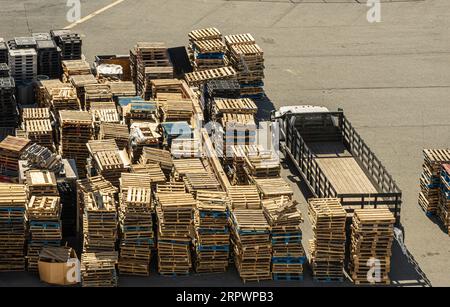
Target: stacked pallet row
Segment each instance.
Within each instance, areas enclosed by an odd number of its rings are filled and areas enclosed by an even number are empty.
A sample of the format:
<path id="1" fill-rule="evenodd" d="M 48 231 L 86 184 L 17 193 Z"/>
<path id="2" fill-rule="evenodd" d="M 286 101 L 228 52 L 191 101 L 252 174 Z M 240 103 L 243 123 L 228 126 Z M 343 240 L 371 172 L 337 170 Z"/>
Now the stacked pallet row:
<path id="1" fill-rule="evenodd" d="M 226 66 L 226 59 L 225 57 L 226 47 L 222 40 L 222 36 L 219 30 L 215 28 L 208 28 L 191 31 L 188 35 L 189 41 L 188 52 L 192 67 L 196 70 L 201 70 L 218 68 Z"/>
<path id="2" fill-rule="evenodd" d="M 157 241 L 158 259 L 158 272 L 162 275 L 167 275 L 172 276 L 189 274 L 192 265 L 190 247 L 190 230 L 193 212 L 196 202 L 190 193 L 185 193 L 185 188 L 183 183 L 175 183 L 173 182 L 157 186 L 156 201 L 156 209 L 158 225 L 158 237 Z"/>
<path id="3" fill-rule="evenodd" d="M 59 193 L 57 187 L 57 183 L 55 174 L 47 170 L 30 170 L 25 173 L 28 193 L 31 198 L 27 208 L 27 214 L 29 225 L 29 239 L 27 251 L 27 267 L 28 271 L 37 271 L 37 263 L 41 249 L 46 246 L 60 246 L 62 237 L 61 208 Z"/>
<path id="4" fill-rule="evenodd" d="M 47 80 L 39 80 L 34 84 L 36 84 L 35 91 L 36 101 L 39 107 L 49 107 L 51 106 L 50 101 L 47 100 L 47 94 L 51 92 L 51 89 L 56 88 L 63 88 L 67 86 L 67 85 L 63 83 L 58 79 L 51 79 Z"/>
<path id="5" fill-rule="evenodd" d="M 176 98 L 176 99 L 180 99 L 184 98 L 183 87 L 183 81 L 176 79 L 155 79 L 151 81 L 152 93 L 152 98 L 160 100 L 164 100 Z"/>
<path id="6" fill-rule="evenodd" d="M 28 200 L 25 185 L 11 184 L 0 183 L 0 272 L 11 271 L 21 271 L 25 270 L 25 256 L 26 224 L 25 217 L 26 205 Z"/>
<path id="7" fill-rule="evenodd" d="M 198 273 L 221 272 L 225 272 L 228 266 L 230 246 L 230 236 L 228 226 L 229 211 L 228 210 L 228 199 L 225 192 L 199 191 L 196 193 L 197 204 L 194 215 L 194 229 L 193 244 L 195 252 L 195 271 Z"/>
<path id="8" fill-rule="evenodd" d="M 142 153 L 140 157 L 139 163 L 143 165 L 152 164 L 156 164 L 160 167 L 166 178 L 169 178 L 172 172 L 173 164 L 172 156 L 170 151 L 154 148 L 148 147 L 144 147 Z"/>
<path id="9" fill-rule="evenodd" d="M 125 124 L 130 125 L 145 123 L 157 123 L 157 116 L 156 114 L 157 110 L 157 106 L 155 102 L 151 101 L 132 101 L 127 105 L 122 108 L 122 114 Z"/>
<path id="10" fill-rule="evenodd" d="M 54 40 L 57 45 L 61 50 L 61 60 L 77 60 L 81 59 L 82 53 L 82 41 L 79 34 L 74 33 L 70 30 L 51 30 L 51 36 Z"/>
<path id="11" fill-rule="evenodd" d="M 225 42 L 228 49 L 228 55 L 230 63 L 237 72 L 237 80 L 239 81 L 241 88 L 241 95 L 245 97 L 249 97 L 258 99 L 262 97 L 264 93 L 263 85 L 264 86 L 263 80 L 264 78 L 264 56 L 263 51 L 255 41 L 251 34 L 238 34 L 236 35 L 231 35 L 225 36 Z"/>
<path id="12" fill-rule="evenodd" d="M 343 274 L 345 254 L 345 247 L 346 235 L 345 231 L 346 219 L 346 213 L 339 200 L 330 198 L 326 199 L 317 198 L 308 200 L 309 206 L 308 214 L 313 228 L 314 237 L 309 243 L 310 264 L 312 268 L 314 281 L 325 282 L 343 282 Z"/>
<path id="13" fill-rule="evenodd" d="M 30 240 L 28 244 L 27 255 L 27 267 L 28 271 L 38 271 L 37 263 L 39 259 L 39 253 L 44 246 L 60 246 L 62 236 L 61 211 L 60 198 L 57 196 L 38 196 L 32 195 L 27 208 L 27 218 L 29 222 L 29 226 Z"/>
<path id="14" fill-rule="evenodd" d="M 52 79 L 56 79 L 60 78 L 61 74 L 61 51 L 53 40 L 49 37 L 47 38 L 36 38 L 37 64 L 37 74 L 47 76 Z"/>
<path id="15" fill-rule="evenodd" d="M 445 163 L 450 163 L 450 149 L 424 149 L 423 153 L 424 155 L 423 171 L 421 175 L 420 182 L 421 191 L 419 195 L 418 203 L 428 216 L 435 215 L 438 207 L 440 190 L 440 175 L 441 165 Z"/>
<path id="16" fill-rule="evenodd" d="M 97 103 L 104 102 L 113 102 L 113 98 L 110 87 L 108 85 L 104 84 L 88 84 L 84 86 L 85 95 L 84 93 L 84 109 L 88 111 L 90 110 L 91 106 L 92 106 Z"/>
<path id="17" fill-rule="evenodd" d="M 392 213 L 387 209 L 356 209 L 354 213 L 351 229 L 351 241 L 350 262 L 349 264 L 351 277 L 356 284 L 390 284 L 389 276 L 394 235 L 394 229 L 395 219 Z"/>
<path id="18" fill-rule="evenodd" d="M 55 151 L 54 144 L 53 131 L 53 127 L 50 118 L 50 113 L 49 108 L 24 108 L 22 111 L 22 121 L 23 129 L 25 130 L 26 136 L 31 142 L 45 147 L 51 150 L 51 151 Z"/>
<path id="19" fill-rule="evenodd" d="M 75 75 L 90 75 L 91 73 L 91 68 L 88 62 L 84 60 L 63 60 L 62 63 L 62 68 L 63 72 L 62 79 L 63 82 L 70 82 L 70 78 Z"/>
<path id="20" fill-rule="evenodd" d="M 169 77 L 169 79 L 173 77 L 173 68 L 169 58 L 168 50 L 164 43 L 156 42 L 138 42 L 134 49 L 134 53 L 136 56 L 136 87 L 138 94 L 147 99 L 152 98 L 151 85 L 150 81 L 154 78 L 165 78 Z M 155 69 L 145 70 L 149 67 L 165 67 L 160 69 Z"/>
<path id="21" fill-rule="evenodd" d="M 151 192 L 151 179 L 150 175 L 144 174 L 137 174 L 123 173 L 121 179 L 121 193 L 119 197 L 120 201 L 119 215 L 120 233 L 120 247 L 119 270 L 120 274 L 131 275 L 148 276 L 150 272 L 149 266 L 151 258 L 151 251 L 154 246 L 154 237 L 152 217 L 153 210 Z"/>
<path id="22" fill-rule="evenodd" d="M 441 167 L 440 178 L 441 176 L 441 187 L 440 194 L 439 203 L 437 211 L 438 216 L 442 222 L 446 229 L 448 234 L 450 235 L 450 164 L 443 164 Z"/>
<path id="23" fill-rule="evenodd" d="M 16 127 L 17 123 L 17 112 L 15 94 L 15 81 L 10 75 L 9 67 L 5 64 L 0 63 L 1 76 L 0 77 L 0 127 Z"/>
<path id="24" fill-rule="evenodd" d="M 118 259 L 117 252 L 96 252 L 94 253 L 83 253 L 81 257 L 81 282 L 83 287 L 117 287 L 118 278 L 116 270 L 116 266 Z"/>
<path id="25" fill-rule="evenodd" d="M 304 250 L 302 244 L 302 233 L 300 225 L 303 221 L 301 213 L 297 207 L 297 202 L 291 200 L 288 197 L 282 196 L 275 198 L 267 199 L 262 201 L 265 216 L 271 228 L 272 258 L 272 276 L 274 280 L 303 280 L 303 265 L 306 259 Z"/>
<path id="26" fill-rule="evenodd" d="M 59 112 L 59 116 L 60 134 L 61 140 L 59 152 L 65 158 L 74 159 L 76 163 L 78 173 L 81 178 L 85 176 L 86 172 L 86 160 L 89 156 L 89 152 L 86 143 L 93 138 L 93 124 L 91 115 L 87 112 L 83 111 L 77 111 L 65 110 Z"/>
<path id="27" fill-rule="evenodd" d="M 8 57 L 8 65 L 11 71 L 11 75 L 14 79 L 17 84 L 23 84 L 27 82 L 31 82 L 36 80 L 37 72 L 37 54 L 35 49 L 10 49 Z"/>
<path id="28" fill-rule="evenodd" d="M 116 246 L 118 221 L 117 216 L 117 206 L 114 195 L 117 190 L 113 190 L 115 193 L 99 190 L 93 190 L 91 193 L 83 189 L 79 197 L 82 197 L 83 211 L 83 252 L 92 252 L 115 251 Z M 100 176 L 90 178 L 91 181 L 98 180 L 109 183 Z M 80 185 L 86 185 L 86 182 L 81 182 Z"/>
<path id="29" fill-rule="evenodd" d="M 85 109 L 85 86 L 94 84 L 98 84 L 98 80 L 91 74 L 89 73 L 85 73 L 83 74 L 72 75 L 69 77 L 69 81 L 74 88 L 76 89 L 76 93 L 78 98 L 80 102 L 81 109 Z"/>
<path id="30" fill-rule="evenodd" d="M 231 186 L 227 189 L 227 193 L 230 199 L 232 209 L 261 209 L 261 201 L 259 193 L 255 185 L 234 185 L 236 186 Z"/>
<path id="31" fill-rule="evenodd" d="M 0 174 L 11 177 L 19 177 L 19 161 L 21 155 L 29 145 L 30 141 L 27 139 L 11 136 L 7 136 L 4 140 L 0 142 Z"/>
<path id="32" fill-rule="evenodd" d="M 91 106 L 89 111 L 92 115 L 94 122 L 95 131 L 95 135 L 96 139 L 99 138 L 99 134 L 100 128 L 102 123 L 107 123 L 120 124 L 120 117 L 115 104 L 112 100 L 107 102 L 96 102 Z"/>
<path id="33" fill-rule="evenodd" d="M 244 282 L 251 281 L 256 281 L 271 280 L 271 253 L 270 228 L 264 215 L 263 210 L 259 209 L 236 209 L 231 212 L 230 224 L 231 230 L 231 242 L 233 247 L 234 261 L 240 276 Z"/>

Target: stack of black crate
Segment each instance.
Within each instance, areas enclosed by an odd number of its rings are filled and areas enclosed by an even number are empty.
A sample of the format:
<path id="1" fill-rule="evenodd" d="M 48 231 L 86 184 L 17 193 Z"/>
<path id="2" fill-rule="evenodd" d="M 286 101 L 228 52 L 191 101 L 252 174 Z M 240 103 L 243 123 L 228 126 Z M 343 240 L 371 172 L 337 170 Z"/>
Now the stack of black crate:
<path id="1" fill-rule="evenodd" d="M 8 63 L 8 48 L 6 43 L 3 38 L 0 38 L 0 63 Z"/>
<path id="2" fill-rule="evenodd" d="M 51 79 L 56 79 L 61 77 L 61 50 L 52 39 L 47 40 L 37 40 L 37 44 L 36 48 L 37 52 L 37 62 L 38 68 L 37 70 L 39 75 L 43 75 L 47 76 Z"/>
<path id="3" fill-rule="evenodd" d="M 240 98 L 240 87 L 239 83 L 235 80 L 210 80 L 204 84 L 201 99 L 201 105 L 204 112 L 204 118 L 206 123 L 211 120 L 211 113 L 213 109 L 214 98 L 226 98 L 235 99 Z"/>
<path id="4" fill-rule="evenodd" d="M 52 30 L 50 33 L 57 46 L 61 49 L 61 61 L 68 60 L 77 60 L 81 59 L 82 55 L 82 41 L 80 35 L 76 33 L 74 33 L 70 30 Z"/>
<path id="5" fill-rule="evenodd" d="M 15 98 L 15 84 L 14 79 L 10 75 L 10 73 L 8 65 L 4 63 L 0 63 L 0 127 L 16 127 L 17 123 L 17 110 Z"/>

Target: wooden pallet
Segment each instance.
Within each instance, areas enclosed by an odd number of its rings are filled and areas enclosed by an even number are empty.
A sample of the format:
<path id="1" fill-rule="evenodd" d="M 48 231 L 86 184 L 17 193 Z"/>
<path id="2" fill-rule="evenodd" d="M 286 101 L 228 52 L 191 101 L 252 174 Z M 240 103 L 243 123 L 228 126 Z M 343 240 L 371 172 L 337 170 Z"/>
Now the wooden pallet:
<path id="1" fill-rule="evenodd" d="M 50 112 L 49 108 L 45 107 L 41 107 L 43 108 L 23 108 L 22 111 L 22 120 L 25 121 L 29 120 L 46 119 L 50 119 Z"/>
<path id="2" fill-rule="evenodd" d="M 184 181 L 188 192 L 193 194 L 195 196 L 198 190 L 203 190 L 221 191 L 221 185 L 213 174 L 195 173 L 189 173 L 189 172 L 185 174 Z"/>
<path id="3" fill-rule="evenodd" d="M 194 41 L 198 41 L 216 39 L 220 39 L 222 38 L 222 34 L 220 32 L 217 28 L 211 27 L 212 28 L 207 28 L 194 30 L 188 33 L 188 36 L 190 40 Z"/>
<path id="4" fill-rule="evenodd" d="M 230 199 L 232 209 L 245 209 L 243 208 L 252 209 L 257 209 L 261 208 L 261 202 L 260 198 L 259 193 L 255 185 L 239 185 L 237 186 L 230 186 L 227 191 L 228 196 Z"/>
<path id="5" fill-rule="evenodd" d="M 200 158 L 193 158 L 191 159 L 174 159 L 173 162 L 173 177 L 177 179 L 177 180 L 181 180 L 187 173 L 193 174 L 194 173 L 199 173 L 207 176 L 207 172 Z"/>
<path id="6" fill-rule="evenodd" d="M 19 169 L 18 162 L 21 155 L 30 144 L 30 140 L 23 138 L 16 137 L 12 136 L 7 136 L 4 140 L 0 142 L 0 174 L 13 177 L 18 177 L 18 173 Z"/>
<path id="7" fill-rule="evenodd" d="M 173 162 L 170 151 L 159 149 L 148 147 L 144 147 L 143 150 L 142 155 L 140 159 L 140 163 L 143 164 L 149 164 L 155 163 L 159 165 L 164 173 L 166 174 L 166 176 L 172 172 L 173 164 Z"/>
<path id="8" fill-rule="evenodd" d="M 219 98 L 215 98 L 213 103 L 214 107 L 214 113 L 216 117 L 224 113 L 247 114 L 251 114 L 255 115 L 257 111 L 257 107 L 253 100 L 249 98 L 235 99 Z"/>
<path id="9" fill-rule="evenodd" d="M 29 202 L 27 205 L 27 209 L 26 213 L 29 220 L 59 220 L 61 216 L 61 205 L 59 196 L 36 196 L 32 195 Z"/>
<path id="10" fill-rule="evenodd" d="M 234 68 L 230 66 L 214 69 L 199 71 L 185 74 L 185 79 L 189 86 L 197 86 L 209 80 L 213 80 L 236 79 L 236 72 Z"/>
<path id="11" fill-rule="evenodd" d="M 99 136 L 99 140 L 106 140 L 111 139 L 115 141 L 119 149 L 123 149 L 128 147 L 129 137 L 129 130 L 127 126 L 123 124 L 106 122 L 100 123 Z"/>
<path id="12" fill-rule="evenodd" d="M 160 166 L 158 164 L 152 163 L 148 163 L 150 164 L 135 164 L 131 165 L 131 169 L 132 173 L 139 174 L 145 174 L 149 176 L 150 176 L 151 187 L 155 187 L 157 183 L 158 184 L 167 182 L 166 181 L 166 177 L 162 171 Z"/>
<path id="13" fill-rule="evenodd" d="M 254 178 L 253 181 L 261 195 L 261 198 L 264 199 L 282 196 L 286 196 L 288 198 L 292 198 L 293 194 L 293 191 L 289 184 L 282 178 Z"/>
<path id="14" fill-rule="evenodd" d="M 224 37 L 225 42 L 228 47 L 235 45 L 242 45 L 255 44 L 255 40 L 251 34 L 249 33 L 245 33 L 247 34 L 240 34 L 228 35 Z"/>

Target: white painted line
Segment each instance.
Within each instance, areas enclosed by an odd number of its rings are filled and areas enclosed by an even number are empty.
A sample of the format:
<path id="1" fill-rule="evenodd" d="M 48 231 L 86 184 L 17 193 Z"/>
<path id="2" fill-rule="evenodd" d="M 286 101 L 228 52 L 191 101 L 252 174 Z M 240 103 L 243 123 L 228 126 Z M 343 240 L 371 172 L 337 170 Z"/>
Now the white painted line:
<path id="1" fill-rule="evenodd" d="M 63 29 L 71 29 L 77 25 L 82 23 L 94 17 L 111 8 L 121 3 L 126 0 L 118 0 L 114 2 L 92 13 L 67 26 Z"/>

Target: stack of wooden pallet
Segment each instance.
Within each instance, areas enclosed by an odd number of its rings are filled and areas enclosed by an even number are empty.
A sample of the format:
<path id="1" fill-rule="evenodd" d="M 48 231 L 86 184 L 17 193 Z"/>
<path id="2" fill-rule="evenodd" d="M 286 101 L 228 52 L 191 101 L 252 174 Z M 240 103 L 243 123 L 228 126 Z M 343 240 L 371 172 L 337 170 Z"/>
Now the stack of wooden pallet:
<path id="1" fill-rule="evenodd" d="M 173 66 L 167 66 L 165 67 L 145 67 L 143 88 L 142 90 L 144 99 L 149 99 L 154 96 L 153 89 L 153 82 L 161 80 L 169 80 L 173 79 L 174 75 Z"/>
<path id="2" fill-rule="evenodd" d="M 159 125 L 155 123 L 145 122 L 137 122 L 132 124 L 130 128 L 129 145 L 128 151 L 129 151 L 133 163 L 136 163 L 140 158 L 146 148 L 158 147 L 161 139 L 161 135 L 157 131 Z"/>
<path id="3" fill-rule="evenodd" d="M 152 91 L 152 97 L 155 98 L 160 99 L 164 96 L 165 97 L 174 97 L 183 98 L 182 81 L 177 79 L 156 79 L 151 81 Z"/>
<path id="4" fill-rule="evenodd" d="M 154 148 L 148 147 L 144 147 L 140 159 L 140 163 L 144 165 L 149 164 L 155 164 L 159 165 L 161 169 L 164 173 L 167 178 L 169 178 L 172 172 L 173 164 L 172 156 L 170 151 Z"/>
<path id="5" fill-rule="evenodd" d="M 199 86 L 206 82 L 210 80 L 235 80 L 237 76 L 234 67 L 229 66 L 218 68 L 210 69 L 188 73 L 185 74 L 185 79 L 189 86 Z"/>
<path id="6" fill-rule="evenodd" d="M 109 86 L 104 84 L 88 84 L 84 86 L 85 93 L 84 100 L 85 106 L 84 104 L 85 110 L 90 110 L 91 106 L 92 105 L 98 102 L 111 102 L 113 101 L 113 97 Z"/>
<path id="7" fill-rule="evenodd" d="M 231 146 L 237 145 L 244 146 L 251 146 L 253 147 L 248 147 L 247 154 L 255 150 L 256 134 L 257 126 L 256 128 L 255 118 L 253 114 L 224 113 L 219 120 L 221 126 L 217 133 L 213 136 L 218 154 L 222 152 L 225 157 L 233 157 L 233 150 Z"/>
<path id="8" fill-rule="evenodd" d="M 25 239 L 26 230 L 25 213 L 27 201 L 26 187 L 24 185 L 0 183 L 0 272 L 7 271 L 23 271 L 25 268 L 25 257 L 24 253 L 25 247 Z"/>
<path id="9" fill-rule="evenodd" d="M 264 149 L 261 145 L 252 145 L 250 146 L 245 146 L 244 150 L 245 152 L 245 169 L 249 176 L 256 178 L 260 178 L 279 177 L 281 169 L 280 159 L 278 155 L 273 151 Z"/>
<path id="10" fill-rule="evenodd" d="M 46 246 L 60 246 L 62 236 L 61 213 L 60 196 L 36 196 L 32 195 L 27 207 L 27 218 L 29 225 L 30 240 L 28 244 L 27 259 L 27 267 L 28 271 L 36 271 L 39 258 L 39 254 L 42 248 Z"/>
<path id="11" fill-rule="evenodd" d="M 238 99 L 240 96 L 240 86 L 237 80 L 212 80 L 205 83 L 201 95 L 201 105 L 204 112 L 205 120 L 210 121 L 214 112 L 214 99 L 218 98 L 229 99 Z M 224 105 L 227 106 L 228 104 Z"/>
<path id="12" fill-rule="evenodd" d="M 156 122 L 157 103 L 150 101 L 138 101 L 136 102 L 131 102 L 127 105 L 122 108 L 122 114 L 127 125 L 131 125 L 135 122 L 145 121 L 143 122 Z"/>
<path id="13" fill-rule="evenodd" d="M 188 192 L 196 196 L 199 191 L 221 191 L 221 186 L 213 173 L 191 173 L 189 172 L 185 174 L 184 181 Z"/>
<path id="14" fill-rule="evenodd" d="M 203 190 L 197 192 L 196 198 L 198 202 L 195 209 L 194 220 L 194 234 L 193 243 L 195 251 L 195 270 L 198 273 L 213 272 L 225 272 L 228 266 L 230 243 L 229 238 L 228 219 L 229 215 L 228 206 L 228 200 L 225 192 L 212 192 Z"/>
<path id="15" fill-rule="evenodd" d="M 89 140 L 87 146 L 90 154 L 93 160 L 93 165 L 97 172 L 97 173 L 101 175 L 107 180 L 117 187 L 119 186 L 119 179 L 122 172 L 127 172 L 130 164 L 127 154 L 125 150 L 120 151 L 114 140 Z"/>
<path id="16" fill-rule="evenodd" d="M 170 150 L 173 157 L 178 159 L 181 158 L 186 158 L 201 157 L 203 153 L 203 149 L 202 144 L 200 139 L 195 137 L 191 138 L 185 136 L 183 132 L 182 133 L 178 132 L 179 136 L 183 135 L 183 137 L 177 137 L 170 140 L 171 145 L 170 146 Z M 188 132 L 192 129 L 188 126 L 189 128 Z"/>
<path id="17" fill-rule="evenodd" d="M 228 54 L 230 63 L 237 72 L 237 78 L 241 86 L 241 95 L 246 97 L 261 98 L 264 92 L 263 88 L 264 70 L 264 55 L 263 51 L 255 41 L 251 34 L 238 34 L 236 35 L 231 35 L 225 36 L 225 42 L 228 48 Z"/>
<path id="18" fill-rule="evenodd" d="M 96 138 L 98 138 L 100 127 L 102 123 L 112 123 L 119 124 L 120 120 L 120 117 L 115 104 L 112 100 L 107 102 L 95 102 L 91 107 L 89 112 L 92 114 L 94 122 L 95 130 L 95 134 Z"/>
<path id="19" fill-rule="evenodd" d="M 259 193 L 255 185 L 238 185 L 234 186 L 231 186 L 227 191 L 232 209 L 257 209 L 261 208 L 261 202 L 260 198 Z"/>
<path id="20" fill-rule="evenodd" d="M 214 98 L 212 102 L 211 111 L 211 118 L 217 121 L 221 119 L 224 114 L 245 114 L 256 115 L 257 111 L 257 107 L 253 100 L 249 98 L 236 99 L 224 98 Z"/>
<path id="21" fill-rule="evenodd" d="M 122 174 L 119 215 L 120 230 L 120 247 L 119 270 L 120 274 L 139 275 L 149 276 L 149 267 L 151 255 L 151 250 L 154 245 L 154 238 L 152 218 L 152 212 L 153 212 L 151 195 L 150 176 L 145 174 Z"/>
<path id="22" fill-rule="evenodd" d="M 74 159 L 76 162 L 77 170 L 80 177 L 84 177 L 86 173 L 86 160 L 89 156 L 89 152 L 86 143 L 93 138 L 93 126 L 92 117 L 87 111 L 77 111 L 65 110 L 59 112 L 60 137 L 61 137 L 60 149 L 59 151 L 64 158 Z"/>
<path id="23" fill-rule="evenodd" d="M 83 224 L 83 237 L 84 235 L 83 248 L 84 253 L 85 252 L 114 251 L 117 238 L 117 212 L 116 203 L 113 195 L 98 192 L 84 193 Z"/>
<path id="24" fill-rule="evenodd" d="M 47 80 L 38 80 L 36 83 L 36 101 L 40 107 L 50 107 L 50 101 L 47 100 L 47 93 L 51 92 L 52 87 L 53 88 L 60 88 L 68 86 L 66 85 L 68 84 L 63 83 L 58 79 L 51 79 Z"/>
<path id="25" fill-rule="evenodd" d="M 81 108 L 85 110 L 85 86 L 88 85 L 93 84 L 97 84 L 98 82 L 96 78 L 91 74 L 85 74 L 81 75 L 72 75 L 69 80 L 70 82 L 76 90 L 77 95 L 80 101 Z"/>
<path id="26" fill-rule="evenodd" d="M 193 112 L 193 107 L 191 99 L 178 99 L 170 100 L 162 101 L 158 101 L 158 105 L 160 106 L 161 114 L 160 121 L 162 122 L 185 121 L 190 123 L 192 118 Z"/>
<path id="27" fill-rule="evenodd" d="M 285 196 L 287 198 L 292 198 L 293 192 L 292 188 L 290 186 L 283 178 L 279 177 L 280 178 L 254 178 L 254 182 L 257 187 L 262 199 L 267 199 L 281 196 Z"/>
<path id="28" fill-rule="evenodd" d="M 51 36 L 61 50 L 61 56 L 62 60 L 74 60 L 81 59 L 82 53 L 82 41 L 79 34 L 74 33 L 70 30 L 51 30 Z"/>
<path id="29" fill-rule="evenodd" d="M 351 229 L 351 246 L 349 267 L 352 279 L 357 284 L 389 284 L 390 261 L 392 253 L 392 246 L 394 238 L 394 230 L 395 218 L 389 209 L 356 209 L 354 213 Z M 372 275 L 370 274 L 374 267 L 375 269 Z"/>
<path id="30" fill-rule="evenodd" d="M 118 123 L 111 123 L 103 122 L 100 124 L 99 137 L 100 140 L 106 140 L 110 139 L 115 140 L 117 145 L 120 150 L 124 149 L 128 147 L 129 139 L 129 130 L 127 125 Z"/>
<path id="31" fill-rule="evenodd" d="M 16 127 L 17 121 L 17 112 L 15 96 L 15 82 L 13 78 L 9 76 L 9 68 L 6 76 L 0 77 L 0 127 Z M 5 66 L 7 64 L 2 64 Z"/>
<path id="32" fill-rule="evenodd" d="M 189 40 L 188 52 L 191 63 L 195 70 L 199 70 L 219 68 L 225 66 L 226 62 L 225 54 L 226 52 L 226 47 L 222 40 L 222 36 L 218 29 L 214 28 L 208 28 L 204 29 L 194 30 L 188 34 Z"/>
<path id="33" fill-rule="evenodd" d="M 274 280 L 303 280 L 303 265 L 306 259 L 304 250 L 302 244 L 302 233 L 300 225 L 303 222 L 301 212 L 297 207 L 297 203 L 284 196 L 268 199 L 262 201 L 265 216 L 271 228 L 272 256 L 272 276 Z"/>
<path id="34" fill-rule="evenodd" d="M 176 180 L 183 180 L 183 179 L 188 173 L 191 174 L 200 174 L 206 177 L 207 173 L 207 172 L 200 158 L 189 158 L 187 159 L 174 159 L 173 162 L 173 170 L 172 177 Z"/>
<path id="35" fill-rule="evenodd" d="M 312 268 L 314 281 L 324 282 L 343 281 L 343 270 L 345 254 L 345 247 L 346 235 L 345 231 L 346 217 L 346 212 L 341 205 L 339 200 L 330 198 L 324 199 L 317 198 L 308 200 L 309 206 L 308 214 L 313 228 L 314 235 L 313 239 L 309 242 L 310 263 Z"/>
<path id="36" fill-rule="evenodd" d="M 146 164 L 135 164 L 131 165 L 131 169 L 132 173 L 139 174 L 145 174 L 149 176 L 150 176 L 150 180 L 152 189 L 156 187 L 157 184 L 161 184 L 166 182 L 166 177 L 162 171 L 160 166 L 158 164 L 154 163 L 150 163 Z"/>
<path id="37" fill-rule="evenodd" d="M 446 228 L 449 235 L 450 235 L 450 164 L 443 164 L 441 168 L 441 174 L 440 172 L 441 180 L 441 188 L 438 208 L 437 210 L 438 216 Z"/>
<path id="38" fill-rule="evenodd" d="M 49 108 L 24 108 L 22 111 L 22 117 L 23 129 L 25 130 L 26 136 L 31 142 L 46 147 L 51 150 L 55 152 L 53 133 L 53 127 L 50 119 L 50 115 Z"/>
<path id="39" fill-rule="evenodd" d="M 30 143 L 29 139 L 20 138 L 12 136 L 7 136 L 4 140 L 0 142 L 0 174 L 12 177 L 18 177 L 19 173 L 18 174 L 19 168 L 18 162 L 21 155 L 29 145 Z"/>
<path id="40" fill-rule="evenodd" d="M 117 252 L 94 252 L 90 253 L 83 253 L 81 257 L 81 282 L 83 287 L 117 287 L 118 278 L 116 270 L 116 266 L 118 259 Z"/>
<path id="41" fill-rule="evenodd" d="M 423 171 L 420 180 L 421 191 L 419 195 L 418 203 L 428 216 L 431 216 L 436 214 L 439 201 L 440 173 L 441 165 L 445 163 L 450 163 L 450 149 L 424 149 L 423 153 L 424 155 Z"/>
<path id="42" fill-rule="evenodd" d="M 145 67 L 172 67 L 169 57 L 168 50 L 164 43 L 158 42 L 138 42 L 136 46 L 134 47 L 136 56 L 136 84 L 137 92 L 142 96 L 146 96 L 151 95 L 151 88 L 147 86 L 149 80 L 153 76 L 146 76 Z M 172 69 L 172 75 L 173 73 L 173 67 Z"/>
<path id="43" fill-rule="evenodd" d="M 52 111 L 56 114 L 60 111 L 65 110 L 80 110 L 80 102 L 77 96 L 76 91 L 71 85 L 67 84 L 64 88 L 59 86 L 55 87 L 47 87 L 45 94 L 45 106 L 51 107 Z"/>
<path id="44" fill-rule="evenodd" d="M 190 193 L 185 192 L 183 183 L 170 183 L 157 186 L 156 201 L 156 209 L 158 224 L 158 239 L 157 243 L 158 255 L 158 272 L 163 275 L 188 275 L 192 266 L 190 248 L 190 230 L 192 219 L 193 210 L 196 204 L 196 202 Z"/>
<path id="45" fill-rule="evenodd" d="M 235 264 L 240 276 L 244 282 L 251 281 L 271 280 L 271 252 L 270 227 L 264 215 L 263 210 L 259 209 L 236 209 L 231 212 L 230 224 L 231 226 L 231 242 L 233 247 L 234 259 Z"/>
<path id="46" fill-rule="evenodd" d="M 78 75 L 88 75 L 92 74 L 90 66 L 88 62 L 84 60 L 63 60 L 62 63 L 63 74 L 62 79 L 63 82 L 70 82 L 70 80 L 71 76 Z"/>
<path id="47" fill-rule="evenodd" d="M 110 90 L 113 96 L 113 98 L 116 102 L 118 97 L 132 97 L 136 96 L 136 90 L 135 85 L 133 82 L 129 81 L 119 81 L 117 82 L 109 82 L 105 83 L 110 87 Z"/>
<path id="48" fill-rule="evenodd" d="M 54 173 L 47 170 L 30 170 L 25 173 L 26 178 L 26 182 L 29 195 L 38 196 L 58 196 L 58 193 L 56 177 Z"/>

